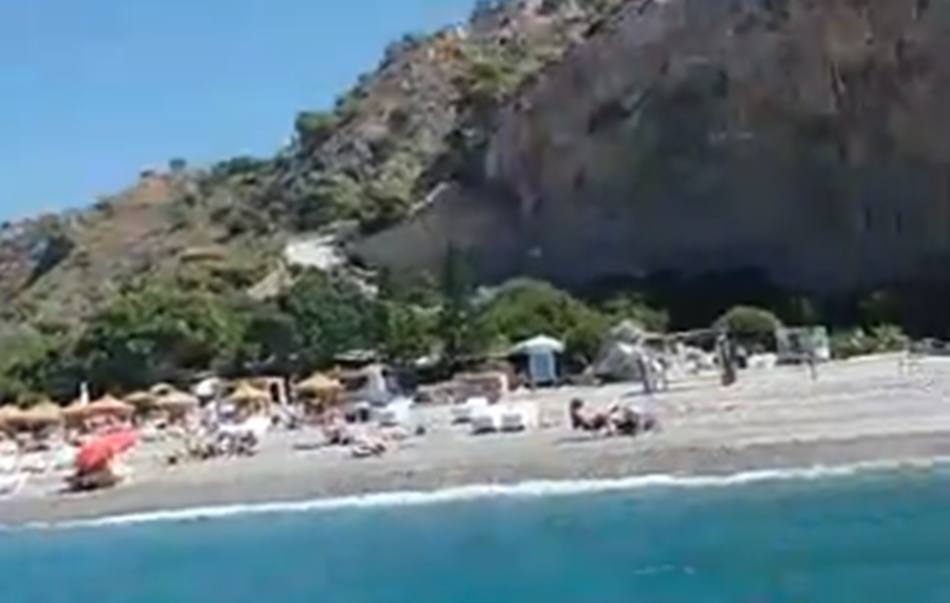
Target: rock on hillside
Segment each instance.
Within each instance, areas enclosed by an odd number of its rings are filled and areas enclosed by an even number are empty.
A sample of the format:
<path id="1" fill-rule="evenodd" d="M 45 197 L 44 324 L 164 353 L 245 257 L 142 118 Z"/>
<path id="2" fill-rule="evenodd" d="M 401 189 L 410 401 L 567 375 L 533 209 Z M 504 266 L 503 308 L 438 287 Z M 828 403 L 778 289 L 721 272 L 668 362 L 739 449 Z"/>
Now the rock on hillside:
<path id="1" fill-rule="evenodd" d="M 361 241 L 353 250 L 367 262 L 434 267 L 449 243 L 468 247 L 487 279 L 527 273 L 564 283 L 669 270 L 693 272 L 759 267 L 790 287 L 828 291 L 867 286 L 923 274 L 944 263 L 950 251 L 950 142 L 948 138 L 950 90 L 950 3 L 921 0 L 631 0 L 592 37 L 545 71 L 498 115 L 484 157 L 485 185 L 463 187 L 408 222 Z"/>

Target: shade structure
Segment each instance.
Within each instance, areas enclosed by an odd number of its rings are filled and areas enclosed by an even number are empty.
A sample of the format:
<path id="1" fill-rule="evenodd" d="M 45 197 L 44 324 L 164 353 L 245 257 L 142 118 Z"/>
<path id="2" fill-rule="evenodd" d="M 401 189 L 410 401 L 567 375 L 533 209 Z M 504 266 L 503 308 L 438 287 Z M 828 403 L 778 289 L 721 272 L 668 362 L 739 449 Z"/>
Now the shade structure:
<path id="1" fill-rule="evenodd" d="M 21 423 L 30 423 L 35 425 L 42 424 L 52 424 L 60 422 L 63 418 L 63 408 L 49 400 L 38 403 L 22 412 L 20 416 Z"/>
<path id="2" fill-rule="evenodd" d="M 87 442 L 80 448 L 75 457 L 75 464 L 78 471 L 89 472 L 103 468 L 121 454 L 132 448 L 138 441 L 137 433 L 133 430 L 122 430 L 103 435 Z"/>
<path id="3" fill-rule="evenodd" d="M 565 344 L 561 341 L 555 338 L 545 335 L 538 335 L 518 343 L 512 348 L 511 353 L 516 354 L 562 353 L 565 349 Z"/>
<path id="4" fill-rule="evenodd" d="M 149 393 L 155 396 L 161 396 L 176 390 L 176 389 L 173 385 L 166 383 L 158 383 L 149 388 Z"/>
<path id="5" fill-rule="evenodd" d="M 316 394 L 321 394 L 339 391 L 343 389 L 343 384 L 339 381 L 321 373 L 315 373 L 300 383 L 296 384 L 295 388 L 299 393 Z"/>
<path id="6" fill-rule="evenodd" d="M 257 388 L 246 382 L 242 382 L 228 395 L 228 399 L 234 403 L 239 404 L 253 404 L 266 402 L 270 401 L 270 393 L 266 391 Z"/>
<path id="7" fill-rule="evenodd" d="M 156 402 L 157 396 L 148 391 L 140 391 L 138 392 L 134 392 L 124 397 L 126 403 L 139 409 L 152 407 Z"/>
<path id="8" fill-rule="evenodd" d="M 0 406 L 0 429 L 13 430 L 23 425 L 22 419 L 24 414 L 23 410 L 13 404 L 9 405 Z"/>
<path id="9" fill-rule="evenodd" d="M 86 405 L 84 405 L 78 402 L 71 405 L 64 410 L 65 415 L 71 418 L 79 417 L 84 418 L 108 415 L 127 416 L 133 413 L 135 409 L 132 405 L 122 401 L 108 394 Z"/>
<path id="10" fill-rule="evenodd" d="M 161 396 L 156 399 L 156 406 L 168 410 L 179 410 L 186 409 L 197 406 L 199 402 L 198 398 L 186 392 L 177 390 L 173 390 Z"/>

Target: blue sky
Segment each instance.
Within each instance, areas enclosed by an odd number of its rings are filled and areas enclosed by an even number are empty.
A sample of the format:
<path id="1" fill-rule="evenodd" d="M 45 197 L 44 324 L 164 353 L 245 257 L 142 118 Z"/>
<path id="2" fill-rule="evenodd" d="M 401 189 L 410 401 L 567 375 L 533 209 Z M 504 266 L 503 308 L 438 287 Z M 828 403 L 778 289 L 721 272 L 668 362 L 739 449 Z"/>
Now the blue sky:
<path id="1" fill-rule="evenodd" d="M 430 30 L 465 17 L 474 0 L 134 0 L 3 0 L 0 4 L 0 221 L 87 204 L 132 182 L 143 168 L 164 166 L 169 158 L 180 157 L 197 164 L 241 154 L 268 155 L 289 136 L 293 117 L 298 110 L 327 107 L 363 71 L 375 65 L 387 43 L 406 32 Z"/>

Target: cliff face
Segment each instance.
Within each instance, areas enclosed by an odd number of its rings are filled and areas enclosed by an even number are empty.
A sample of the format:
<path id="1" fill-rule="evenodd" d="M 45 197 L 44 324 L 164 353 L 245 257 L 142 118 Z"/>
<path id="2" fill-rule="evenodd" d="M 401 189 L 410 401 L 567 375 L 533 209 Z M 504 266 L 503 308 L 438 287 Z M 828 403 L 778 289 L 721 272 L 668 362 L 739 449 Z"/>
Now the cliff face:
<path id="1" fill-rule="evenodd" d="M 694 272 L 755 267 L 765 269 L 780 283 L 812 290 L 832 290 L 864 286 L 917 274 L 950 251 L 948 196 L 950 189 L 950 114 L 944 108 L 950 100 L 950 4 L 920 0 L 631 0 L 599 32 L 548 69 L 501 112 L 485 158 L 486 187 L 453 196 L 453 204 L 475 203 L 494 225 L 486 230 L 483 216 L 476 231 L 462 223 L 440 238 L 423 237 L 385 246 L 375 237 L 358 249 L 371 260 L 434 264 L 448 242 L 468 246 L 489 279 L 525 272 L 565 283 L 667 270 Z M 414 224 L 446 210 L 434 206 Z"/>
<path id="2" fill-rule="evenodd" d="M 374 235 L 359 237 L 349 250 L 369 264 L 437 270 L 449 245 L 468 248 L 483 281 L 535 275 L 566 285 L 668 270 L 692 273 L 758 267 L 785 285 L 818 291 L 852 288 L 940 270 L 950 252 L 950 111 L 950 3 L 924 0 L 515 0 L 481 9 L 464 25 L 391 45 L 377 69 L 359 80 L 332 111 L 298 114 L 292 143 L 270 158 L 233 158 L 201 170 L 175 165 L 169 174 L 146 174 L 138 184 L 88 210 L 0 227 L 0 322 L 80 320 L 134 279 L 173 276 L 189 282 L 216 278 L 238 291 L 272 291 L 284 281 L 279 252 L 284 243 L 350 220 Z"/>

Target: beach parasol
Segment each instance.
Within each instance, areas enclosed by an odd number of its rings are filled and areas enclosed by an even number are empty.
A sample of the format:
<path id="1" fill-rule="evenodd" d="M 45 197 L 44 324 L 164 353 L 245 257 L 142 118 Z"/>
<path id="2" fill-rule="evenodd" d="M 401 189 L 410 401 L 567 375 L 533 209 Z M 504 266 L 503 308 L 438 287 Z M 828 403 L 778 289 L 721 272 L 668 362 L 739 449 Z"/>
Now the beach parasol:
<path id="1" fill-rule="evenodd" d="M 38 403 L 24 411 L 22 411 L 19 417 L 19 422 L 35 425 L 57 423 L 63 419 L 63 409 L 56 404 L 50 401 L 44 401 Z"/>
<path id="2" fill-rule="evenodd" d="M 103 468 L 121 454 L 132 448 L 139 441 L 135 430 L 122 430 L 103 435 L 90 440 L 80 447 L 75 457 L 75 466 L 78 471 L 87 473 Z"/>
<path id="3" fill-rule="evenodd" d="M 107 394 L 102 397 L 92 402 L 88 406 L 88 412 L 95 414 L 115 414 L 117 415 L 130 414 L 135 410 L 132 406 L 110 395 Z"/>
<path id="4" fill-rule="evenodd" d="M 126 403 L 139 409 L 151 407 L 156 403 L 156 395 L 148 391 L 138 391 L 127 395 L 124 399 Z"/>
<path id="5" fill-rule="evenodd" d="M 270 400 L 270 393 L 254 387 L 250 383 L 242 382 L 231 393 L 228 397 L 229 400 L 237 404 L 251 404 L 265 402 Z"/>
<path id="6" fill-rule="evenodd" d="M 14 405 L 4 405 L 0 407 L 0 426 L 9 426 L 19 423 L 22 416 L 23 412 L 20 408 Z"/>
<path id="7" fill-rule="evenodd" d="M 88 404 L 84 404 L 77 402 L 72 404 L 64 410 L 64 414 L 70 417 L 87 417 L 105 415 L 131 415 L 135 410 L 133 406 L 114 397 L 108 394 Z"/>
<path id="8" fill-rule="evenodd" d="M 156 405 L 161 408 L 166 409 L 183 409 L 193 407 L 199 404 L 198 398 L 185 392 L 173 390 L 161 396 L 156 399 Z"/>
<path id="9" fill-rule="evenodd" d="M 323 394 L 333 392 L 337 392 L 343 389 L 343 384 L 339 381 L 329 377 L 321 373 L 315 373 L 295 386 L 298 392 L 312 394 Z"/>
<path id="10" fill-rule="evenodd" d="M 159 383 L 154 385 L 149 389 L 149 393 L 155 396 L 162 396 L 166 394 L 176 390 L 175 387 L 167 383 Z"/>

